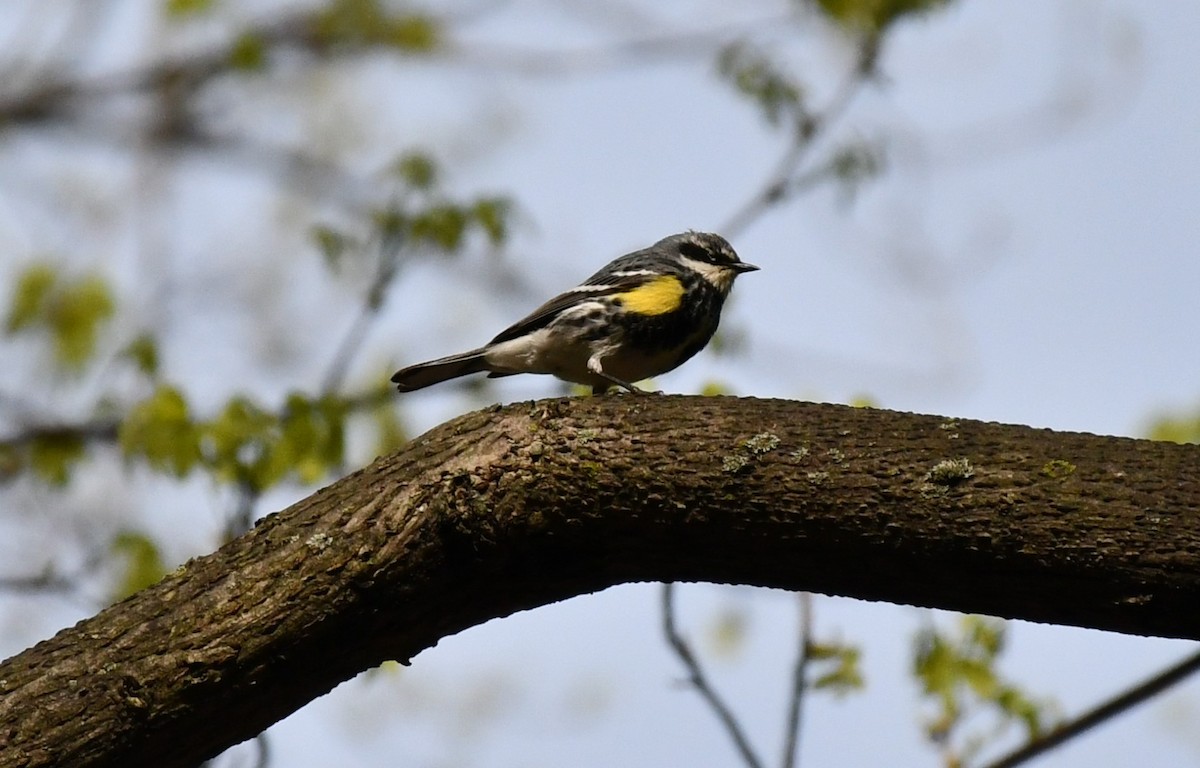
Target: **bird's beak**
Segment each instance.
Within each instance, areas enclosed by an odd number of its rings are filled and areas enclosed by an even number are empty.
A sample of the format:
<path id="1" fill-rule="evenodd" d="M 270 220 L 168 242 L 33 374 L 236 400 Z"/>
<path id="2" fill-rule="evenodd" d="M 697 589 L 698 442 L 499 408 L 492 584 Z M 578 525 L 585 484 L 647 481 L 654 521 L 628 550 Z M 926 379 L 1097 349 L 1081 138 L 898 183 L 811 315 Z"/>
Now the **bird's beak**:
<path id="1" fill-rule="evenodd" d="M 740 274 L 759 270 L 761 267 L 747 263 L 741 262 L 730 266 L 736 273 Z"/>

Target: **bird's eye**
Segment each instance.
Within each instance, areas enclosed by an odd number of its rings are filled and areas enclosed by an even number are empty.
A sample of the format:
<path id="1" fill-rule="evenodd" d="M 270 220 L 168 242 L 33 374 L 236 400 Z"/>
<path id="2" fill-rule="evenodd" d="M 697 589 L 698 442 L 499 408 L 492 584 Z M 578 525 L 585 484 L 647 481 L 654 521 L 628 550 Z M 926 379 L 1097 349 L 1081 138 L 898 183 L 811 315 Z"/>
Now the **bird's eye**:
<path id="1" fill-rule="evenodd" d="M 679 251 L 681 255 L 694 260 L 712 263 L 715 261 L 713 253 L 701 245 L 691 241 L 684 241 L 679 244 Z"/>

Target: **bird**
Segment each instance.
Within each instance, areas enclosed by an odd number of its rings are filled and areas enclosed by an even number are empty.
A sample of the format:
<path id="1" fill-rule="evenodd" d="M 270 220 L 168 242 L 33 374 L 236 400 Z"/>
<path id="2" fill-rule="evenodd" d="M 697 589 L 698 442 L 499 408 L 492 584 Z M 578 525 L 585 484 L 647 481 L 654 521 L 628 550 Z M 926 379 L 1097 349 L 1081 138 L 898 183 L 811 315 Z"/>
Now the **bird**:
<path id="1" fill-rule="evenodd" d="M 617 386 L 632 393 L 642 393 L 633 383 L 664 374 L 683 364 L 707 345 L 717 329 L 722 307 L 737 277 L 760 268 L 740 260 L 730 243 L 718 234 L 690 230 L 663 238 L 649 247 L 616 258 L 579 285 L 556 296 L 476 349 L 401 368 L 390 378 L 400 392 L 410 392 L 459 377 L 486 371 L 490 378 L 526 373 L 549 374 L 566 381 L 591 387 L 596 396 Z"/>

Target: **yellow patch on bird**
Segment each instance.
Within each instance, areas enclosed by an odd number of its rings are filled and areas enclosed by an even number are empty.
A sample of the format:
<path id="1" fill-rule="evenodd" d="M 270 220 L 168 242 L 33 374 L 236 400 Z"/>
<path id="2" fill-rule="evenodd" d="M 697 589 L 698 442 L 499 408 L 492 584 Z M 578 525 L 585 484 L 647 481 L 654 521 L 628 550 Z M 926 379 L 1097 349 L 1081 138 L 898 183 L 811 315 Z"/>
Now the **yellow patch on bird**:
<path id="1" fill-rule="evenodd" d="M 630 291 L 613 295 L 615 299 L 620 299 L 629 311 L 644 315 L 659 315 L 675 311 L 680 307 L 685 288 L 677 277 L 666 275 L 657 277 Z"/>

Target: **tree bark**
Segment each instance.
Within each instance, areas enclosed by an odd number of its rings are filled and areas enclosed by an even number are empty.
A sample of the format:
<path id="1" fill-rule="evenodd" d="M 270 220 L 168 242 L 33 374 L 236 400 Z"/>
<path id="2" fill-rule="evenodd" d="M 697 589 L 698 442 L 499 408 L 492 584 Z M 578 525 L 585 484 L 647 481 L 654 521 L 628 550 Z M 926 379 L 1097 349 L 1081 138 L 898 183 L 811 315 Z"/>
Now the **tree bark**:
<path id="1" fill-rule="evenodd" d="M 190 560 L 161 582 L 0 664 L 0 766 L 192 766 L 255 734 L 341 682 L 388 659 L 408 660 L 443 637 L 490 619 L 624 582 L 654 580 L 729 582 L 819 592 L 1133 633 L 1200 638 L 1200 447 L 788 401 L 724 398 L 610 396 L 520 403 L 463 415 L 275 515 L 211 555 Z"/>

